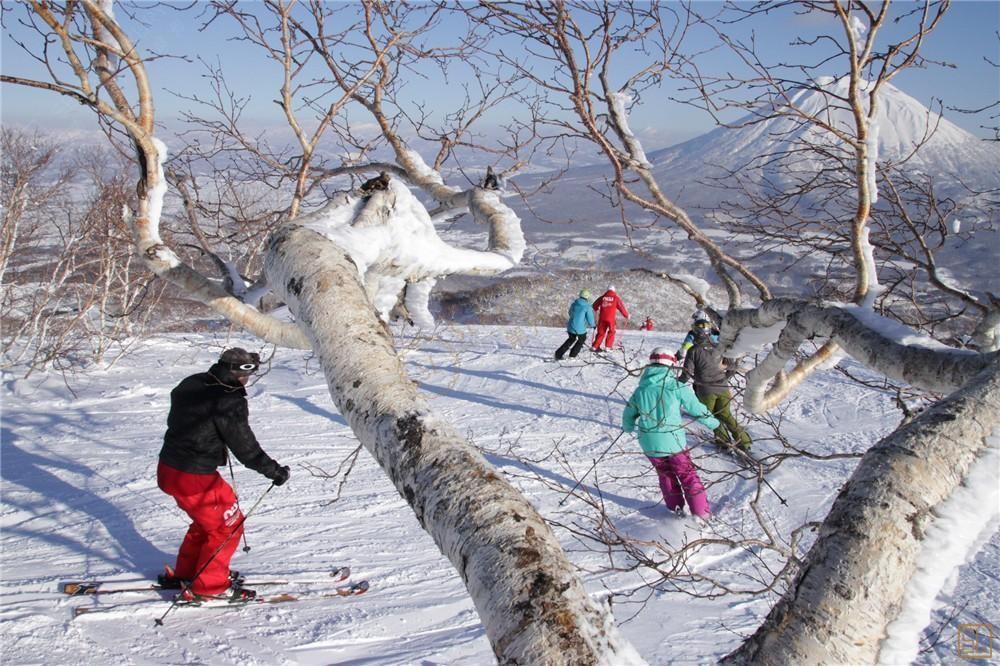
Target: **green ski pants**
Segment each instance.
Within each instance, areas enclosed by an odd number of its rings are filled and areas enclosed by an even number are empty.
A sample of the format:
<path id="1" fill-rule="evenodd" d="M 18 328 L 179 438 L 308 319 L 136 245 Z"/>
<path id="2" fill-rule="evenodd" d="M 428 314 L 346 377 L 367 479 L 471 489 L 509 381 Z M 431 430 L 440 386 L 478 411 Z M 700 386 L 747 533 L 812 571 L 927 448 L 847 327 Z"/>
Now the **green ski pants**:
<path id="1" fill-rule="evenodd" d="M 714 430 L 715 442 L 721 446 L 729 445 L 734 442 L 742 449 L 749 451 L 752 441 L 749 435 L 737 422 L 730 409 L 731 395 L 727 393 L 697 393 L 697 397 L 712 413 L 720 422 L 720 426 Z"/>

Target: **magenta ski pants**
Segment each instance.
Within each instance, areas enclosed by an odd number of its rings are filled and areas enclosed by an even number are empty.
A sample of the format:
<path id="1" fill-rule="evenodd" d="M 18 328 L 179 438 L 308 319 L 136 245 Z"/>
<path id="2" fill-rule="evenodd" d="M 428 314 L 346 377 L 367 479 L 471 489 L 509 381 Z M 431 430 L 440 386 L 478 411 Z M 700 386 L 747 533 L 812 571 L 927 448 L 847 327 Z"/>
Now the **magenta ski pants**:
<path id="1" fill-rule="evenodd" d="M 691 460 L 687 450 L 665 457 L 648 457 L 657 473 L 660 487 L 667 509 L 674 510 L 683 507 L 686 498 L 691 514 L 705 518 L 711 515 L 705 489 Z"/>

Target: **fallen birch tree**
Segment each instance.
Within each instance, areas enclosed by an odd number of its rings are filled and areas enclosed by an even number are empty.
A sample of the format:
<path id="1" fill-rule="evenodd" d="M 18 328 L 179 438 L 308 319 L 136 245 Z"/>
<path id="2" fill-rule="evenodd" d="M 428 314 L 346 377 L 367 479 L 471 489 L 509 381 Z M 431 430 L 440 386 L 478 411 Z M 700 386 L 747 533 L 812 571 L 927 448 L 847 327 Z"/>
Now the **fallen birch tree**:
<path id="1" fill-rule="evenodd" d="M 495 192 L 450 188 L 396 137 L 402 170 L 415 182 L 426 187 L 451 210 L 467 207 L 491 227 L 487 251 L 453 249 L 438 238 L 428 213 L 403 185 L 386 180 L 368 191 L 338 199 L 303 223 L 320 223 L 327 236 L 292 221 L 272 237 L 266 261 L 267 283 L 282 296 L 297 319 L 294 323 L 280 321 L 241 301 L 183 262 L 159 233 L 167 185 L 163 166 L 167 147 L 155 137 L 152 93 L 143 58 L 113 16 L 111 1 L 81 0 L 79 4 L 31 2 L 29 10 L 47 27 L 40 34 L 61 44 L 74 79 L 41 81 L 3 74 L 3 81 L 53 91 L 70 97 L 95 111 L 102 120 L 123 127 L 134 143 L 140 175 L 136 212 L 129 217 L 137 251 L 151 271 L 241 327 L 276 345 L 312 349 L 323 367 L 332 398 L 360 440 L 383 467 L 420 522 L 466 583 L 499 663 L 596 664 L 641 664 L 643 660 L 620 634 L 608 608 L 592 601 L 553 533 L 529 502 L 484 460 L 475 447 L 434 415 L 405 372 L 371 296 L 378 302 L 388 279 L 396 290 L 403 283 L 423 284 L 449 272 L 497 273 L 518 263 L 524 248 L 517 217 L 503 206 Z M 134 109 L 117 77 L 123 72 L 130 74 L 137 97 Z M 437 249 L 431 257 L 412 254 L 430 245 Z M 90 35 L 74 32 L 73 25 L 90 25 Z M 427 288 L 414 303 L 426 307 Z M 371 20 L 371 5 L 365 3 L 366 16 Z M 99 83 L 91 82 L 91 72 L 97 72 Z"/>

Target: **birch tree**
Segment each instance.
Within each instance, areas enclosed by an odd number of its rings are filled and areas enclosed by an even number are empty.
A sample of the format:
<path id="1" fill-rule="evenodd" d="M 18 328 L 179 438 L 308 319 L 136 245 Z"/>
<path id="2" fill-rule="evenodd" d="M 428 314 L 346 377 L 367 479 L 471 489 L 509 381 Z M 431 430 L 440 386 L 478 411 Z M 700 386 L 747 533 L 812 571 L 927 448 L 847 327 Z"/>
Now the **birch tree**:
<path id="1" fill-rule="evenodd" d="M 542 114 L 544 130 L 555 136 L 568 137 L 595 146 L 612 169 L 610 189 L 621 199 L 668 221 L 686 234 L 703 251 L 717 277 L 725 286 L 730 307 L 739 307 L 747 289 L 760 300 L 770 297 L 770 287 L 743 261 L 707 234 L 704 228 L 689 212 L 675 202 L 657 180 L 641 143 L 628 124 L 627 111 L 641 93 L 654 88 L 684 61 L 683 41 L 691 24 L 691 16 L 682 6 L 652 4 L 485 2 L 467 12 L 494 40 L 526 40 L 530 45 L 528 59 L 514 49 L 492 48 L 491 55 L 517 72 L 519 77 L 536 85 L 547 112 Z M 640 53 L 641 63 L 625 74 L 620 73 L 622 59 Z M 623 222 L 627 234 L 634 225 L 622 208 Z"/>
<path id="2" fill-rule="evenodd" d="M 729 663 L 865 663 L 910 661 L 916 657 L 914 638 L 912 654 L 900 649 L 897 641 L 886 640 L 889 625 L 905 607 L 904 594 L 917 569 L 922 543 L 940 505 L 960 487 L 972 468 L 998 447 L 996 433 L 1000 423 L 1000 352 L 981 353 L 900 342 L 879 330 L 884 329 L 866 309 L 813 304 L 792 299 L 773 299 L 759 308 L 729 312 L 724 323 L 722 346 L 733 349 L 742 330 L 780 327 L 781 334 L 765 358 L 749 375 L 745 399 L 750 409 L 763 410 L 767 385 L 809 338 L 827 339 L 848 351 L 855 359 L 889 377 L 928 391 L 948 395 L 867 451 L 820 528 L 819 537 L 802 562 L 797 577 L 754 636 L 724 660 Z"/>
<path id="3" fill-rule="evenodd" d="M 887 376 L 948 396 L 869 451 L 837 501 L 807 557 L 789 559 L 798 574 L 764 626 L 729 659 L 739 663 L 869 663 L 877 660 L 887 625 L 899 608 L 934 510 L 990 447 L 989 437 L 997 426 L 997 325 L 984 316 L 979 351 L 928 349 L 892 340 L 871 313 L 869 297 L 878 278 L 866 243 L 872 172 L 861 88 L 847 95 L 858 131 L 842 138 L 856 159 L 850 186 L 857 204 L 847 222 L 851 240 L 853 306 L 773 297 L 773 289 L 734 248 L 717 244 L 694 215 L 677 205 L 656 178 L 627 117 L 633 104 L 686 61 L 676 41 L 701 17 L 666 6 L 499 2 L 452 8 L 485 30 L 451 52 L 420 48 L 419 37 L 444 8 L 365 2 L 352 23 L 338 23 L 330 6 L 267 2 L 258 14 L 228 2 L 212 5 L 215 20 L 235 22 L 246 39 L 268 53 L 281 73 L 277 98 L 298 146 L 293 157 L 270 149 L 239 128 L 239 106 L 229 105 L 220 74 L 215 119 L 200 117 L 212 136 L 291 192 L 287 204 L 272 212 L 263 275 L 246 280 L 218 261 L 229 282 L 198 272 L 163 240 L 166 146 L 154 136 L 152 90 L 141 52 L 114 18 L 109 4 L 31 2 L 29 18 L 68 62 L 69 73 L 44 81 L 4 74 L 2 81 L 45 89 L 71 97 L 126 132 L 135 144 L 140 176 L 132 225 L 136 248 L 149 269 L 266 341 L 314 351 L 320 359 L 334 402 L 462 577 L 476 605 L 500 663 L 632 663 L 641 661 L 612 624 L 607 610 L 592 603 L 545 521 L 447 424 L 438 420 L 404 372 L 382 321 L 401 296 L 412 313 L 425 309 L 433 280 L 450 272 L 496 273 L 519 262 L 524 248 L 519 222 L 485 178 L 450 186 L 442 173 L 449 154 L 468 140 L 476 104 L 455 120 L 455 132 L 433 132 L 420 112 L 406 113 L 399 68 L 424 57 L 468 59 L 470 43 L 546 94 L 531 118 L 537 128 L 591 142 L 612 166 L 612 192 L 683 230 L 706 255 L 728 292 L 722 347 L 731 355 L 746 351 L 742 334 L 767 328 L 780 336 L 748 380 L 747 407 L 760 412 L 778 403 L 839 348 Z M 834 11 L 844 31 L 853 82 L 862 69 L 893 60 L 873 58 L 874 26 L 888 16 L 859 3 L 790 5 Z M 446 246 L 433 235 L 433 221 L 467 212 L 491 229 L 486 251 Z M 191 227 L 210 209 L 198 203 L 198 184 L 190 169 L 172 180 L 185 201 L 184 215 Z M 894 53 L 906 62 L 946 9 L 927 2 L 917 35 Z M 296 316 L 293 325 L 264 314 L 256 296 L 266 283 Z M 326 163 L 318 147 L 328 131 L 358 153 L 342 163 Z M 379 128 L 373 142 L 351 131 L 342 117 L 349 106 L 366 114 Z M 429 164 L 407 142 L 403 121 L 419 136 L 434 138 L 442 148 Z M 405 243 L 417 238 L 436 247 L 444 262 L 407 261 Z M 616 62 L 625 48 L 656 54 L 648 64 L 622 76 Z M 332 178 L 368 179 L 316 207 L 314 200 Z M 346 33 L 362 35 L 364 57 L 340 60 L 335 55 Z M 325 66 L 320 96 L 307 95 L 305 61 Z M 532 62 L 504 54 L 494 39 L 527 43 Z M 787 371 L 812 339 L 824 342 L 826 351 Z M 501 152 L 505 171 L 517 169 L 516 151 Z M 485 85 L 483 103 L 507 89 Z M 857 30 L 857 15 L 869 18 L 867 38 Z M 389 152 L 385 160 L 368 160 L 381 146 Z M 762 302 L 757 308 L 742 308 L 749 298 Z M 878 589 L 866 587 L 873 578 L 886 584 Z"/>
<path id="4" fill-rule="evenodd" d="M 882 88 L 905 68 L 925 64 L 920 47 L 946 14 L 949 2 L 924 2 L 892 14 L 893 3 L 837 2 L 770 2 L 728 6 L 742 20 L 753 20 L 781 10 L 822 13 L 833 18 L 839 29 L 813 42 L 832 45 L 833 53 L 814 59 L 827 67 L 844 67 L 835 92 L 823 78 L 789 79 L 761 60 L 752 42 L 740 43 L 728 34 L 727 25 L 679 8 L 673 16 L 659 7 L 574 3 L 489 2 L 471 10 L 487 32 L 525 40 L 533 61 L 521 69 L 554 104 L 570 111 L 559 120 L 559 130 L 598 144 L 609 164 L 615 188 L 623 198 L 678 224 L 706 252 L 720 281 L 727 286 L 730 308 L 723 318 L 721 353 L 737 356 L 753 350 L 740 340 L 747 332 L 776 331 L 771 348 L 747 377 L 745 407 L 761 414 L 786 400 L 802 380 L 846 353 L 867 366 L 918 389 L 948 396 L 872 448 L 865 456 L 820 528 L 819 539 L 797 564 L 798 573 L 758 633 L 726 659 L 733 663 L 868 663 L 899 658 L 898 641 L 886 640 L 889 624 L 904 606 L 907 582 L 913 578 L 926 529 L 938 507 L 958 489 L 970 470 L 996 447 L 997 318 L 994 298 L 966 292 L 952 295 L 973 303 L 980 314 L 974 351 L 901 343 L 886 333 L 889 325 L 871 313 L 875 299 L 882 291 L 870 236 L 873 203 L 877 197 L 877 116 Z M 781 117 L 824 138 L 788 150 L 797 159 L 805 149 L 834 162 L 833 170 L 815 169 L 801 175 L 807 186 L 830 172 L 850 204 L 846 215 L 832 220 L 849 251 L 850 305 L 774 297 L 772 287 L 753 273 L 752 262 L 734 263 L 735 248 L 716 249 L 707 244 L 695 216 L 668 206 L 637 138 L 628 125 L 628 109 L 664 75 L 690 80 L 709 111 L 740 107 L 754 123 Z M 712 25 L 718 42 L 729 46 L 754 75 L 745 77 L 700 71 L 696 59 L 684 58 L 675 40 L 697 25 Z M 913 29 L 887 46 L 880 46 L 882 29 L 897 18 Z M 797 104 L 802 88 L 827 95 L 829 109 L 807 109 Z M 631 76 L 613 58 L 630 50 L 647 58 Z M 742 309 L 736 275 L 762 302 L 755 308 Z M 846 124 L 831 123 L 829 110 L 835 107 L 846 109 L 850 119 Z M 934 255 L 926 244 L 917 253 L 933 275 Z M 637 197 L 624 173 L 643 184 L 651 197 Z M 774 193 L 794 202 L 806 189 Z M 814 67 L 792 64 L 787 69 L 813 74 Z M 897 190 L 891 193 L 902 215 L 904 206 Z M 553 70 L 536 67 L 538 58 L 550 64 Z M 923 238 L 911 216 L 909 228 Z"/>
<path id="5" fill-rule="evenodd" d="M 273 319 L 190 266 L 164 241 L 160 227 L 168 184 L 164 169 L 166 145 L 155 136 L 152 87 L 141 51 L 114 17 L 110 3 L 82 0 L 78 3 L 30 2 L 28 17 L 44 40 L 39 56 L 50 66 L 51 81 L 4 74 L 2 81 L 47 90 L 75 99 L 126 132 L 134 143 L 139 174 L 135 211 L 130 220 L 136 250 L 149 270 L 245 329 L 274 344 L 312 349 L 320 360 L 335 404 L 414 510 L 417 517 L 464 580 L 500 663 L 641 663 L 641 659 L 621 637 L 607 610 L 591 600 L 544 519 L 455 430 L 435 416 L 404 372 L 385 328 L 370 305 L 371 279 L 424 283 L 445 271 L 498 272 L 519 261 L 523 247 L 518 220 L 491 190 L 448 186 L 395 133 L 381 106 L 381 84 L 392 75 L 379 50 L 406 33 L 382 18 L 393 15 L 390 6 L 363 3 L 365 34 L 372 48 L 371 67 L 346 89 L 342 99 L 354 99 L 377 117 L 399 163 L 393 171 L 426 190 L 447 210 L 467 208 L 491 227 L 487 251 L 441 248 L 444 269 L 418 262 L 400 263 L 404 235 L 426 236 L 434 231 L 428 213 L 405 186 L 385 178 L 362 193 L 347 194 L 316 213 L 321 218 L 347 219 L 327 237 L 293 221 L 281 227 L 270 240 L 265 275 L 296 316 L 294 324 Z M 279 19 L 280 46 L 275 55 L 286 63 L 285 93 L 297 65 L 290 54 L 305 30 L 292 30 L 291 3 L 273 2 L 267 6 Z M 319 53 L 337 46 L 316 33 L 306 37 Z M 56 45 L 69 70 L 64 73 L 48 49 Z M 304 131 L 298 134 L 305 156 L 312 142 Z M 301 197 L 309 171 L 304 171 L 293 196 Z M 311 4 L 313 18 L 325 17 L 321 3 Z"/>

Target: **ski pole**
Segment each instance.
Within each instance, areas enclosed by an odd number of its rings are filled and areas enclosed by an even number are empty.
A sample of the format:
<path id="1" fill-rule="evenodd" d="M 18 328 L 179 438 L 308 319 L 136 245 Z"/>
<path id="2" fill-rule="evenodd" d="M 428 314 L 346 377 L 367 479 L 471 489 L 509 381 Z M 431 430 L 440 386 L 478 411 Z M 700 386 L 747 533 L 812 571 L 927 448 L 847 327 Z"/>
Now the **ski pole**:
<path id="1" fill-rule="evenodd" d="M 580 478 L 573 487 L 564 497 L 559 503 L 559 506 L 562 506 L 581 484 L 586 477 L 609 452 L 613 446 L 617 443 L 621 436 L 625 434 L 623 430 L 611 443 L 603 453 L 598 458 L 594 459 L 592 466 Z"/>
<path id="2" fill-rule="evenodd" d="M 261 503 L 265 497 L 276 485 L 272 482 L 250 509 L 234 527 L 226 538 L 218 547 L 192 579 L 192 584 L 203 573 L 232 537 L 240 528 Z M 153 621 L 158 626 L 162 626 L 165 618 L 178 604 L 178 600 L 190 586 L 184 586 L 181 593 L 174 598 L 169 608 L 158 618 Z"/>
<path id="3" fill-rule="evenodd" d="M 745 451 L 736 447 L 739 454 L 748 459 L 756 466 L 758 479 L 764 483 L 779 500 L 782 505 L 787 506 L 787 502 L 776 490 L 765 477 L 760 462 L 755 458 Z"/>
<path id="4" fill-rule="evenodd" d="M 231 462 L 231 458 L 227 454 L 227 459 L 234 493 L 237 498 L 236 503 L 238 508 L 242 508 L 239 505 L 239 494 L 236 483 L 233 467 Z M 244 530 L 242 537 L 244 546 L 242 550 L 246 553 L 250 552 L 251 549 L 247 542 L 246 531 Z"/>

